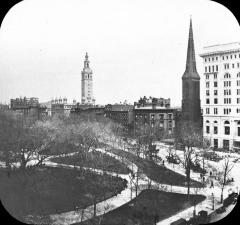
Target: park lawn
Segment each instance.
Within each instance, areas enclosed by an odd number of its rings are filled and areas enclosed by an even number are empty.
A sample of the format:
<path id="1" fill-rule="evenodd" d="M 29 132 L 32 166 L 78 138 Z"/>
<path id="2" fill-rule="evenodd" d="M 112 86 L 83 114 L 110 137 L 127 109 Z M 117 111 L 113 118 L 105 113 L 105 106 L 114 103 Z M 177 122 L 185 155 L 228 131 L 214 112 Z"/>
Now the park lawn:
<path id="1" fill-rule="evenodd" d="M 66 143 L 56 143 L 51 145 L 47 148 L 43 149 L 40 153 L 40 154 L 45 155 L 51 156 L 63 154 L 63 155 L 69 153 L 78 152 L 83 148 L 80 146 L 75 146 L 74 144 Z"/>
<path id="2" fill-rule="evenodd" d="M 159 165 L 152 161 L 138 157 L 132 153 L 128 152 L 118 149 L 111 149 L 111 152 L 127 159 L 138 166 L 139 169 L 151 179 L 156 182 L 163 184 L 166 184 L 176 186 L 186 186 L 186 177 L 183 175 L 175 172 L 165 167 L 166 166 Z M 203 184 L 197 181 L 191 180 L 191 187 L 199 187 L 197 188 L 203 187 Z"/>
<path id="3" fill-rule="evenodd" d="M 128 174 L 130 173 L 130 169 L 124 164 L 118 160 L 111 156 L 101 152 L 95 151 L 94 152 L 82 153 L 77 154 L 73 156 L 62 156 L 55 158 L 51 159 L 51 161 L 58 163 L 73 165 L 98 169 L 105 170 L 103 171 L 113 172 L 121 174 Z"/>
<path id="4" fill-rule="evenodd" d="M 143 225 L 155 225 L 155 222 L 158 222 L 169 217 L 202 201 L 205 199 L 205 196 L 199 195 L 190 195 L 188 201 L 187 195 L 183 194 L 174 193 L 161 191 L 157 190 L 148 189 L 142 191 L 136 198 L 118 208 L 107 213 L 103 216 L 99 216 L 96 220 L 101 219 L 101 225 L 132 225 L 136 224 Z M 79 224 L 83 225 L 88 225 L 92 224 L 92 221 L 85 221 Z"/>
<path id="5" fill-rule="evenodd" d="M 97 202 L 98 202 L 113 196 L 125 189 L 127 185 L 127 181 L 120 178 L 106 175 L 98 175 L 92 172 L 84 170 L 80 171 L 78 170 L 58 168 L 51 168 L 43 167 L 38 169 L 34 168 L 28 169 L 24 172 L 18 170 L 11 173 L 10 178 L 4 169 L 0 169 L 0 196 L 2 203 L 8 212 L 14 217 L 21 221 L 25 221 L 26 215 L 43 216 L 74 210 L 77 208 L 84 208 L 93 204 L 93 198 L 95 197 Z"/>

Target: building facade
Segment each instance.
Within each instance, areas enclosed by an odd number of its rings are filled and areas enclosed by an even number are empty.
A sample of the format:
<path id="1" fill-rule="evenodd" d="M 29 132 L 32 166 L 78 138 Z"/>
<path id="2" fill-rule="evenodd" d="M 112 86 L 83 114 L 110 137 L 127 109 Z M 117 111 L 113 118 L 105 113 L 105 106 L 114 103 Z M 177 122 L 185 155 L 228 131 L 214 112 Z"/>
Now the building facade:
<path id="1" fill-rule="evenodd" d="M 83 105 L 77 104 L 76 107 L 72 108 L 71 111 L 71 115 L 79 116 L 86 119 L 90 119 L 97 120 L 102 118 L 105 117 L 105 108 L 104 106 L 94 105 Z"/>
<path id="2" fill-rule="evenodd" d="M 33 120 L 37 120 L 42 118 L 47 115 L 46 112 L 46 107 L 40 105 L 39 102 L 38 98 L 32 97 L 33 98 L 29 98 L 23 97 L 25 98 L 21 98 L 11 99 L 10 102 L 10 109 L 20 113 L 25 116 L 32 119 Z"/>
<path id="3" fill-rule="evenodd" d="M 133 113 L 133 105 L 125 104 L 109 104 L 105 106 L 105 116 L 113 121 L 122 125 L 126 128 L 131 129 L 133 126 L 133 118 L 134 120 Z"/>
<path id="4" fill-rule="evenodd" d="M 235 149 L 240 149 L 240 42 L 236 43 L 232 43 L 205 47 L 202 54 L 200 55 L 203 59 L 204 79 L 204 84 L 203 89 L 204 93 L 203 112 L 204 137 L 211 140 L 211 145 L 216 148 Z"/>
<path id="5" fill-rule="evenodd" d="M 48 115 L 50 116 L 54 116 L 56 114 L 61 114 L 67 116 L 69 116 L 72 109 L 73 108 L 77 106 L 76 100 L 73 100 L 72 104 L 67 101 L 67 98 L 57 98 L 52 100 L 51 101 L 50 108 L 48 108 Z"/>
<path id="6" fill-rule="evenodd" d="M 189 36 L 188 41 L 186 67 L 185 71 L 182 77 L 182 119 L 187 121 L 191 121 L 197 123 L 201 123 L 201 119 L 200 92 L 200 77 L 197 71 L 196 66 L 195 54 L 194 43 L 192 25 L 192 21 L 190 20 Z"/>
<path id="7" fill-rule="evenodd" d="M 86 104 L 93 105 L 95 104 L 95 100 L 93 97 L 93 75 L 92 71 L 89 66 L 90 61 L 88 59 L 88 55 L 87 52 L 85 56 L 84 67 L 81 74 L 82 76 L 81 84 L 82 86 L 82 99 L 81 97 L 82 104 Z"/>
<path id="8" fill-rule="evenodd" d="M 150 127 L 153 131 L 159 133 L 160 136 L 161 134 L 162 133 L 169 134 L 173 134 L 175 126 L 175 119 L 176 109 L 172 108 L 170 108 L 170 99 L 156 98 L 148 98 L 144 97 L 139 99 L 139 101 L 134 103 L 134 130 L 136 130 L 140 128 L 146 129 Z"/>

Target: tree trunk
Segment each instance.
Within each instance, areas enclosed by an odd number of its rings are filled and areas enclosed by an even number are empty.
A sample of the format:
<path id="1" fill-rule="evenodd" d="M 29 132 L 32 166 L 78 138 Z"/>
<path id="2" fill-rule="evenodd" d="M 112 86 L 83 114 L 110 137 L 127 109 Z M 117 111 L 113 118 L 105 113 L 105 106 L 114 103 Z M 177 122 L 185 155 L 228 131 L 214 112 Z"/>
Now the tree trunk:
<path id="1" fill-rule="evenodd" d="M 96 199 L 94 199 L 94 212 L 93 216 L 95 219 L 96 215 L 96 206 L 97 202 L 96 204 Z"/>

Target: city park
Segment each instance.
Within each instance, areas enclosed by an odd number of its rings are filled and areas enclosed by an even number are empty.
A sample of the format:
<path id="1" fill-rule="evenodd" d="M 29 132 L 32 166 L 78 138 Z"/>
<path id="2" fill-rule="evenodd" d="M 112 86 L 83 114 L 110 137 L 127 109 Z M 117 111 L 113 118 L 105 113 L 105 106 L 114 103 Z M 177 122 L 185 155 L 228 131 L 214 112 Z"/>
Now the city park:
<path id="1" fill-rule="evenodd" d="M 222 149 L 212 150 L 208 141 L 203 138 L 201 128 L 190 122 L 180 122 L 174 133 L 170 136 L 164 132 L 154 132 L 151 127 L 147 126 L 136 128 L 132 135 L 124 127 L 104 117 L 100 118 L 88 115 L 66 117 L 62 115 L 58 115 L 38 121 L 33 121 L 13 111 L 6 110 L 0 112 L 0 192 L 1 202 L 10 215 L 22 222 L 38 224 L 55 224 L 62 225 L 66 224 L 137 225 L 174 224 L 175 221 L 188 220 L 188 224 L 199 224 L 200 219 L 204 223 L 221 218 L 220 214 L 226 212 L 232 202 L 236 203 L 236 198 L 230 199 L 233 193 L 238 193 L 240 179 L 237 175 L 240 168 L 239 160 L 239 154 Z M 205 212 L 213 217 L 200 217 L 200 212 Z M 166 139 L 172 139 L 166 143 Z"/>

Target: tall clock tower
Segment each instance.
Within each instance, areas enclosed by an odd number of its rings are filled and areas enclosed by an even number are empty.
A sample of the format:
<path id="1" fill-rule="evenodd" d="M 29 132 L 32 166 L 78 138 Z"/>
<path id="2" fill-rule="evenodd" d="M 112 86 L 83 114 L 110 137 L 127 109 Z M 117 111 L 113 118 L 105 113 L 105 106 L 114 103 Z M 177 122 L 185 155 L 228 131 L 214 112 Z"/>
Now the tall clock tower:
<path id="1" fill-rule="evenodd" d="M 81 100 L 82 104 L 86 104 L 93 105 L 95 104 L 95 99 L 93 97 L 93 84 L 92 71 L 89 66 L 88 54 L 86 52 L 84 63 L 84 67 L 81 74 L 82 76 L 82 96 Z"/>
<path id="2" fill-rule="evenodd" d="M 183 120 L 185 120 L 195 122 L 200 122 L 201 120 L 200 96 L 200 77 L 197 71 L 196 66 L 194 43 L 192 25 L 192 20 L 190 20 L 189 36 L 188 41 L 186 67 L 185 71 L 182 77 L 182 114 Z"/>

